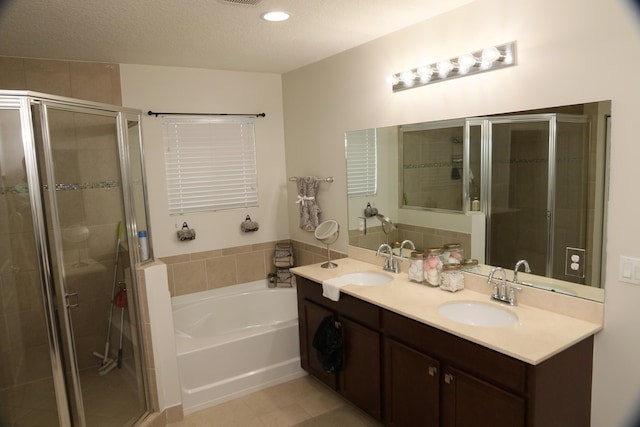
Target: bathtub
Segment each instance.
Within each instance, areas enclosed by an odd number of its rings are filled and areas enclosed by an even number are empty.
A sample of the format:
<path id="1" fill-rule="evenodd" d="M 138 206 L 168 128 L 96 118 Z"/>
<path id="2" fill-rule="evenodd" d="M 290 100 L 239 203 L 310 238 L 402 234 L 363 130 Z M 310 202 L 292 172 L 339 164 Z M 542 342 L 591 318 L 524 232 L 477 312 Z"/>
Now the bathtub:
<path id="1" fill-rule="evenodd" d="M 300 365 L 296 292 L 295 288 L 267 288 L 266 280 L 221 288 L 172 298 L 172 307 L 184 414 L 188 414 L 267 387 L 305 375 Z"/>

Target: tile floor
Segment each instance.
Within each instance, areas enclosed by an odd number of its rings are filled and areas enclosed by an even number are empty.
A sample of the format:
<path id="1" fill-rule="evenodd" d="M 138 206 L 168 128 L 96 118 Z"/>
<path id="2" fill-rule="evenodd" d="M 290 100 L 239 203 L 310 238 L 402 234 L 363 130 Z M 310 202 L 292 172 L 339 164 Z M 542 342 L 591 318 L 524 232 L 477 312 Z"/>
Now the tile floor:
<path id="1" fill-rule="evenodd" d="M 115 369 L 104 375 L 99 375 L 97 369 L 87 369 L 80 372 L 84 407 L 87 426 L 95 427 L 131 426 L 143 414 L 144 402 L 138 395 L 138 386 L 134 376 L 125 369 Z M 51 427 L 59 425 L 54 388 L 52 378 L 38 381 L 0 390 L 0 427 Z"/>
<path id="2" fill-rule="evenodd" d="M 186 416 L 182 421 L 168 424 L 171 427 L 295 427 L 380 427 L 381 424 L 357 408 L 320 382 L 308 375 L 300 378 L 253 393 Z"/>

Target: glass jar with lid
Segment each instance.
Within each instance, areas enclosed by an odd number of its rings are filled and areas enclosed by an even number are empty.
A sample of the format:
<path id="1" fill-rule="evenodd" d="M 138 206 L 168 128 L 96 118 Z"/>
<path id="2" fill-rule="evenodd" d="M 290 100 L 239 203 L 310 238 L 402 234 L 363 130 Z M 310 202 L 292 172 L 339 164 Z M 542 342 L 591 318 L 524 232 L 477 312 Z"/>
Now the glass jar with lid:
<path id="1" fill-rule="evenodd" d="M 478 273 L 479 271 L 479 264 L 477 259 L 464 259 L 462 263 L 462 270 L 465 271 L 469 272 Z"/>
<path id="2" fill-rule="evenodd" d="M 424 269 L 424 278 L 427 283 L 432 286 L 439 286 L 440 282 L 440 273 L 441 273 L 443 264 L 442 259 L 442 248 L 430 248 L 425 252 Z"/>
<path id="3" fill-rule="evenodd" d="M 440 289 L 448 291 L 453 292 L 464 289 L 464 275 L 461 270 L 461 264 L 445 264 L 442 269 L 440 285 Z"/>
<path id="4" fill-rule="evenodd" d="M 410 256 L 410 261 L 411 263 L 409 267 L 408 274 L 409 280 L 413 282 L 420 283 L 424 283 L 424 254 L 419 252 L 413 251 Z"/>
<path id="5" fill-rule="evenodd" d="M 460 243 L 450 243 L 444 245 L 442 250 L 443 252 L 443 264 L 461 264 L 464 259 L 464 251 Z"/>

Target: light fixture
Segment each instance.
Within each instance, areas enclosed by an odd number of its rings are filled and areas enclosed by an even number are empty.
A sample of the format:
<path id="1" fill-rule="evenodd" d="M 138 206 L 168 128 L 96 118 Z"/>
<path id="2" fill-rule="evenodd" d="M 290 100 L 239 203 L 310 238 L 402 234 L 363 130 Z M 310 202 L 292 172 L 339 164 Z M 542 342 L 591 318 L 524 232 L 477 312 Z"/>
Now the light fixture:
<path id="1" fill-rule="evenodd" d="M 280 22 L 288 20 L 291 16 L 291 14 L 285 11 L 270 11 L 272 12 L 267 12 L 261 15 L 262 19 L 263 19 L 270 22 Z"/>
<path id="2" fill-rule="evenodd" d="M 488 47 L 479 51 L 463 54 L 456 58 L 447 59 L 401 72 L 388 77 L 387 82 L 392 85 L 393 92 L 423 86 L 428 84 L 487 71 L 495 70 L 516 64 L 516 41 L 501 45 Z"/>

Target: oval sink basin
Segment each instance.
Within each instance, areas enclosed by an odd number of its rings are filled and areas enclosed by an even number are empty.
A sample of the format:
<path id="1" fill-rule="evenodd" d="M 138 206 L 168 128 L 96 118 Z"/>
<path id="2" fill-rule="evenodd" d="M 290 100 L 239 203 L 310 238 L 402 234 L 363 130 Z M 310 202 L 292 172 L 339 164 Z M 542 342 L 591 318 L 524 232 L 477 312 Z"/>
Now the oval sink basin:
<path id="1" fill-rule="evenodd" d="M 493 327 L 505 327 L 517 323 L 518 319 L 517 315 L 509 309 L 500 307 L 490 303 L 474 302 L 469 301 L 465 302 L 459 302 L 445 303 L 438 308 L 438 313 L 451 320 L 461 323 L 474 326 Z"/>
<path id="2" fill-rule="evenodd" d="M 351 273 L 344 274 L 338 277 L 341 282 L 345 284 L 350 284 L 364 286 L 376 286 L 385 284 L 391 282 L 394 278 L 384 273 L 370 272 L 355 272 Z"/>

